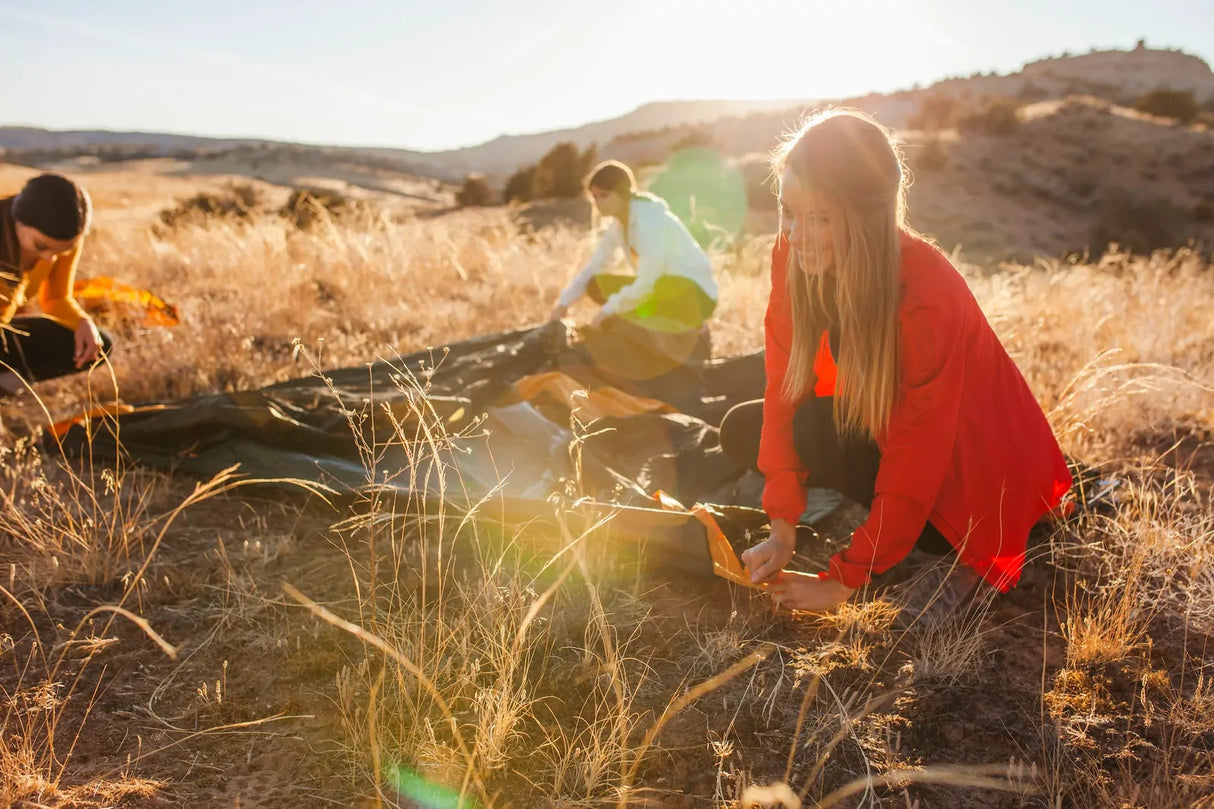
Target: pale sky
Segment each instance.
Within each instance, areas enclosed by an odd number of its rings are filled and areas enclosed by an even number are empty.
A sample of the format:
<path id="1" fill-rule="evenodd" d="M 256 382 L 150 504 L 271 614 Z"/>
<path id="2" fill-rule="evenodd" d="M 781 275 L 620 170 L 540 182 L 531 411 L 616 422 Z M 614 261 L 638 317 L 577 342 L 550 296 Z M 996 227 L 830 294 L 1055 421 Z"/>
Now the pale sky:
<path id="1" fill-rule="evenodd" d="M 1214 2 L 1207 0 L 1112 2 L 1105 0 L 609 0 L 346 0 L 342 2 L 243 0 L 103 0 L 0 0 L 0 125 L 28 125 L 54 129 L 109 129 L 266 138 L 310 143 L 443 149 L 483 142 L 499 135 L 551 130 L 614 117 L 650 101 L 704 98 L 828 98 L 899 89 L 978 71 L 1013 72 L 1031 60 L 1062 53 L 1132 46 L 1143 37 L 1149 46 L 1179 48 L 1209 61 L 1214 57 Z"/>

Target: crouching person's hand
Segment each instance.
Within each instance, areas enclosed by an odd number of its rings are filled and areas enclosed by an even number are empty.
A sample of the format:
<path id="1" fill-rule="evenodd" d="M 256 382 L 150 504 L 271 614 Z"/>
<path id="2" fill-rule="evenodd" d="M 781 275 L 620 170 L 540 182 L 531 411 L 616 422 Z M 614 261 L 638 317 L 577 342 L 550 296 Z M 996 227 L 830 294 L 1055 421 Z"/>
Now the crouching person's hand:
<path id="1" fill-rule="evenodd" d="M 75 330 L 74 339 L 74 354 L 73 358 L 76 368 L 82 368 L 95 361 L 100 357 L 101 341 L 99 332 L 95 324 L 89 318 L 83 318 Z"/>
<path id="2" fill-rule="evenodd" d="M 796 543 L 796 526 L 786 520 L 774 519 L 771 523 L 770 537 L 741 553 L 741 560 L 750 572 L 752 582 L 757 583 L 770 582 L 792 558 Z"/>
<path id="3" fill-rule="evenodd" d="M 778 604 L 795 610 L 808 611 L 823 611 L 834 607 L 849 599 L 855 590 L 834 579 L 826 579 L 814 574 L 786 571 L 770 584 L 768 591 Z"/>

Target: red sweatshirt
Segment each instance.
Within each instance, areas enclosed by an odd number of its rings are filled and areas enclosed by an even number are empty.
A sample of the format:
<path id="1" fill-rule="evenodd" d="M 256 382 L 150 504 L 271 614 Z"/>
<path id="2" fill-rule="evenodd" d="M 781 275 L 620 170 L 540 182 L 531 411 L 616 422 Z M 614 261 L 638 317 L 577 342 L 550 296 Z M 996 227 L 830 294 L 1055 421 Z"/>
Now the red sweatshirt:
<path id="1" fill-rule="evenodd" d="M 854 533 L 850 547 L 832 558 L 825 576 L 856 589 L 905 558 L 929 521 L 958 549 L 961 561 L 977 570 L 990 583 L 1005 592 L 1019 580 L 1030 527 L 1057 504 L 1072 482 L 1066 463 L 1042 411 L 1023 378 L 994 333 L 961 275 L 937 248 L 907 234 L 902 242 L 899 387 L 888 430 L 877 442 L 882 454 L 869 519 Z M 794 448 L 792 422 L 799 403 L 786 400 L 782 392 L 792 339 L 791 311 L 786 296 L 787 239 L 781 234 L 773 251 L 772 289 L 765 321 L 767 387 L 758 465 L 767 478 L 762 504 L 770 517 L 795 523 L 806 506 L 805 483 L 808 473 Z M 815 364 L 814 396 L 833 395 L 834 371 L 827 340 L 822 341 Z"/>

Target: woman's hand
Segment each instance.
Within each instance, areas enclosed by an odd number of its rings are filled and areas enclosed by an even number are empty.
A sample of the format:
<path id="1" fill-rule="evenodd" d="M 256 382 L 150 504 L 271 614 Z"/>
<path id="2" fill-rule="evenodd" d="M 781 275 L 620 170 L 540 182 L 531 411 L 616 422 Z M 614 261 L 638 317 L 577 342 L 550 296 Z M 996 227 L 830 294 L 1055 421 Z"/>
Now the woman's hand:
<path id="1" fill-rule="evenodd" d="M 558 303 L 551 312 L 549 318 L 550 321 L 556 321 L 565 317 L 568 312 L 569 307 Z"/>
<path id="2" fill-rule="evenodd" d="M 83 318 L 75 330 L 74 336 L 75 340 L 74 363 L 78 369 L 97 360 L 100 354 L 100 335 L 96 326 L 90 318 Z"/>
<path id="3" fill-rule="evenodd" d="M 608 315 L 600 309 L 590 321 L 589 326 L 595 328 L 600 327 Z"/>
<path id="4" fill-rule="evenodd" d="M 836 606 L 849 599 L 855 590 L 834 579 L 823 579 L 819 575 L 788 571 L 784 573 L 769 585 L 768 591 L 777 603 L 795 610 L 808 611 L 823 611 Z"/>
<path id="5" fill-rule="evenodd" d="M 796 532 L 795 525 L 785 520 L 775 519 L 771 521 L 771 530 L 768 538 L 742 553 L 741 560 L 750 572 L 752 583 L 760 583 L 772 580 L 792 558 L 796 544 Z"/>

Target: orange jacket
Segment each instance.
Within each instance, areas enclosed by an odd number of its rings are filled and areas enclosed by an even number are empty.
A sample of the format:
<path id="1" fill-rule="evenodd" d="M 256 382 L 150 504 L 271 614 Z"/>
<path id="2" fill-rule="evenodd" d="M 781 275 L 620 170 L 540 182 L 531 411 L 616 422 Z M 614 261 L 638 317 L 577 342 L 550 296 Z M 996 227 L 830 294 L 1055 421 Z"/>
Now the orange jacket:
<path id="1" fill-rule="evenodd" d="M 74 249 L 49 261 L 40 260 L 28 271 L 20 272 L 20 248 L 17 242 L 12 209 L 13 198 L 0 199 L 0 325 L 8 324 L 27 301 L 36 298 L 43 313 L 74 330 L 87 315 L 72 294 L 76 270 L 82 250 L 83 239 L 79 241 Z"/>
<path id="2" fill-rule="evenodd" d="M 959 550 L 960 558 L 1004 592 L 1019 580 L 1030 527 L 1057 504 L 1071 484 L 1070 474 L 1049 424 L 1023 378 L 994 333 L 961 275 L 937 248 L 907 234 L 902 243 L 899 386 L 888 431 L 877 440 L 881 455 L 870 518 L 854 533 L 850 547 L 832 558 L 826 575 L 856 589 L 902 560 L 914 545 L 928 520 Z M 805 483 L 808 473 L 794 448 L 792 422 L 798 404 L 781 395 L 792 338 L 791 310 L 786 299 L 787 240 L 782 234 L 773 250 L 772 289 L 765 324 L 767 385 L 758 465 L 767 478 L 762 502 L 769 516 L 795 523 L 805 507 Z M 827 342 L 822 343 L 815 364 L 814 396 L 833 395 L 834 369 Z"/>

